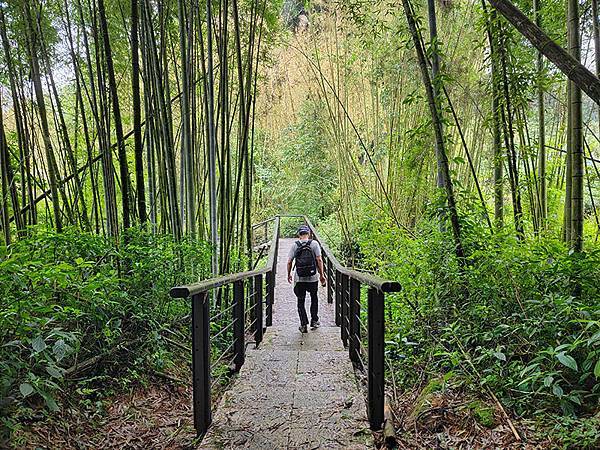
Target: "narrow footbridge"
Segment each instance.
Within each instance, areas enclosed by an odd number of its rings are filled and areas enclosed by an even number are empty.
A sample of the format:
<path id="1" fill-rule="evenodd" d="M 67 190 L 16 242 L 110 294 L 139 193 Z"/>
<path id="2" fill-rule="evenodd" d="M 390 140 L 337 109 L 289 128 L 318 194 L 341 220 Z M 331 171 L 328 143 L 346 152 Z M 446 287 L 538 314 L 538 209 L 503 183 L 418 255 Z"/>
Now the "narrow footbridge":
<path id="1" fill-rule="evenodd" d="M 253 226 L 256 234 L 263 229 L 266 242 L 268 226 L 272 228 L 267 262 L 264 268 L 217 278 L 192 285 L 175 287 L 171 291 L 172 297 L 191 298 L 192 318 L 192 357 L 194 425 L 199 436 L 203 436 L 201 449 L 243 448 L 254 449 L 334 448 L 351 449 L 371 448 L 373 442 L 370 430 L 380 430 L 384 421 L 384 293 L 400 291 L 400 285 L 341 265 L 306 217 L 298 217 L 311 228 L 314 238 L 321 244 L 327 283 L 319 292 L 319 312 L 321 327 L 302 335 L 298 329 L 299 322 L 295 296 L 286 279 L 287 254 L 295 239 L 280 237 L 280 216 Z M 232 371 L 239 372 L 230 387 L 224 383 Z M 221 393 L 219 402 L 215 401 L 215 392 Z"/>

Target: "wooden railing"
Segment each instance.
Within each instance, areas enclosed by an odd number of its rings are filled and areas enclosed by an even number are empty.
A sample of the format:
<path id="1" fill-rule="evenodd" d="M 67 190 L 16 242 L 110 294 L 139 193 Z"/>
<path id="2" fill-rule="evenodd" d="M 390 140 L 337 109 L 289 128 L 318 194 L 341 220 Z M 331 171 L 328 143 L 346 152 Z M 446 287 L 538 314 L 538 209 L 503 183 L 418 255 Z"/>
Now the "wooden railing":
<path id="1" fill-rule="evenodd" d="M 386 293 L 401 291 L 399 282 L 385 280 L 373 275 L 353 270 L 342 265 L 322 239 L 308 218 L 304 217 L 306 223 L 312 231 L 313 237 L 321 246 L 327 283 L 327 298 L 329 303 L 335 302 L 335 320 L 341 331 L 341 336 L 344 346 L 348 348 L 350 359 L 356 368 L 367 372 L 368 396 L 368 413 L 370 425 L 373 430 L 380 430 L 384 421 L 385 387 L 385 332 L 384 317 Z M 367 287 L 366 312 L 366 324 L 362 320 L 361 286 Z M 367 345 L 363 345 L 366 337 Z"/>
<path id="2" fill-rule="evenodd" d="M 269 222 L 273 222 L 273 231 L 266 265 L 259 269 L 215 278 L 189 285 L 175 287 L 170 290 L 170 295 L 175 298 L 190 298 L 192 313 L 192 361 L 194 425 L 198 435 L 204 435 L 212 421 L 212 391 L 224 373 L 231 370 L 239 371 L 245 360 L 246 337 L 253 335 L 255 344 L 259 345 L 263 338 L 264 325 L 271 326 L 274 300 L 280 221 L 279 216 L 260 224 L 266 228 Z M 210 367 L 218 369 L 221 375 L 213 373 Z M 231 302 L 229 301 L 231 290 L 233 286 Z"/>
<path id="3" fill-rule="evenodd" d="M 296 218 L 304 221 L 321 247 L 327 283 L 327 301 L 335 304 L 335 320 L 341 331 L 341 340 L 349 352 L 349 357 L 356 368 L 366 372 L 368 389 L 368 413 L 371 429 L 380 430 L 384 420 L 385 359 L 385 337 L 384 314 L 386 293 L 401 291 L 400 283 L 382 279 L 376 276 L 347 268 L 340 263 L 306 216 L 278 216 L 253 226 L 254 231 L 263 228 L 266 240 L 268 223 L 273 223 L 273 231 L 266 265 L 260 269 L 219 277 L 190 285 L 174 287 L 169 293 L 176 298 L 191 298 L 192 318 L 192 357 L 194 425 L 199 436 L 205 434 L 212 421 L 212 390 L 220 378 L 212 374 L 211 367 L 227 361 L 232 370 L 239 371 L 245 360 L 246 336 L 253 335 L 256 345 L 261 343 L 266 326 L 272 325 L 280 226 L 280 217 Z M 228 298 L 227 289 L 233 285 L 233 294 L 231 304 L 223 303 Z M 366 289 L 366 311 L 364 311 L 361 293 L 363 285 Z M 218 288 L 218 295 L 209 296 L 210 292 Z M 211 303 L 215 303 L 213 312 L 211 314 Z"/>

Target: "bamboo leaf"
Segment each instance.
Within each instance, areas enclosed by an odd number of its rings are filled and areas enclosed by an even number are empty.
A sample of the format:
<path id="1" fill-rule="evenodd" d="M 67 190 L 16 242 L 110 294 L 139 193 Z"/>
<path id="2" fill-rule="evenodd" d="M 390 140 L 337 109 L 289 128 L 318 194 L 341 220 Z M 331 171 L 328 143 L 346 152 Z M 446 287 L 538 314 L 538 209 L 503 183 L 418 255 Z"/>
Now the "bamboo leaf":
<path id="1" fill-rule="evenodd" d="M 594 375 L 596 378 L 600 378 L 600 358 L 596 363 L 594 369 Z"/>
<path id="2" fill-rule="evenodd" d="M 38 353 L 46 349 L 46 344 L 44 340 L 41 336 L 42 335 L 38 335 L 37 337 L 33 339 L 32 343 L 32 347 L 35 352 Z"/>

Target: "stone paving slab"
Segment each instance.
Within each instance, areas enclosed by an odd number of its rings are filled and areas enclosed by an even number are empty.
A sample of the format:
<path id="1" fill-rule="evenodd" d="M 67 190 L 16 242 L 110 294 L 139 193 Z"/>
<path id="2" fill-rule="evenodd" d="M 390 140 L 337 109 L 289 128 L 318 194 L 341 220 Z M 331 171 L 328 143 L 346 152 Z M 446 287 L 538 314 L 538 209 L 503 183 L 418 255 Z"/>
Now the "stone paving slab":
<path id="1" fill-rule="evenodd" d="M 259 450 L 312 449 L 342 449 L 353 450 L 374 448 L 372 435 L 369 429 L 363 392 L 359 389 L 347 351 L 342 345 L 339 328 L 335 326 L 333 305 L 327 303 L 325 289 L 319 288 L 319 311 L 322 327 L 302 335 L 298 330 L 299 324 L 296 301 L 291 287 L 286 280 L 286 265 L 289 248 L 293 243 L 292 239 L 280 239 L 273 326 L 269 328 L 259 349 L 248 348 L 246 361 L 232 387 L 223 396 L 213 418 L 213 424 L 198 449 L 255 449 Z M 307 297 L 307 310 L 310 302 Z"/>

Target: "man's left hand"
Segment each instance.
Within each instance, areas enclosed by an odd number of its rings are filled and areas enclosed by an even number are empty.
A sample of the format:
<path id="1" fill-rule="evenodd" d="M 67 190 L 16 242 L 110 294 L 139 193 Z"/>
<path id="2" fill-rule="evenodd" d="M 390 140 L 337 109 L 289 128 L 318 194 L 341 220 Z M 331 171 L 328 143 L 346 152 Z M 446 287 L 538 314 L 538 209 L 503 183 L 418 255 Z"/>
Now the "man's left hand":
<path id="1" fill-rule="evenodd" d="M 326 279 L 322 274 L 320 277 L 320 282 L 322 286 L 325 286 L 326 284 Z"/>

